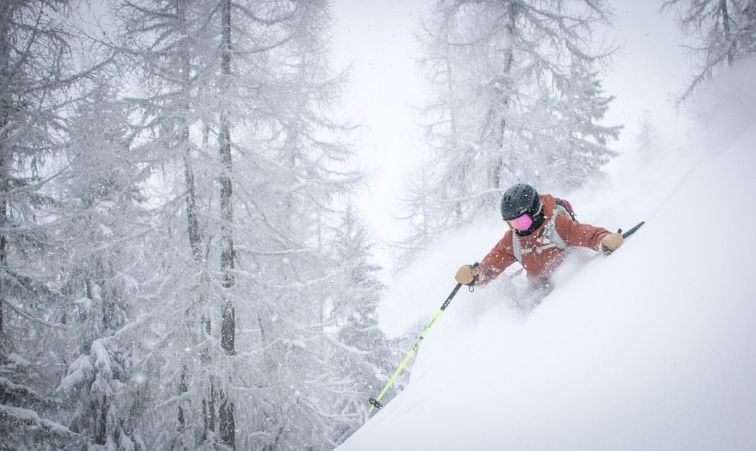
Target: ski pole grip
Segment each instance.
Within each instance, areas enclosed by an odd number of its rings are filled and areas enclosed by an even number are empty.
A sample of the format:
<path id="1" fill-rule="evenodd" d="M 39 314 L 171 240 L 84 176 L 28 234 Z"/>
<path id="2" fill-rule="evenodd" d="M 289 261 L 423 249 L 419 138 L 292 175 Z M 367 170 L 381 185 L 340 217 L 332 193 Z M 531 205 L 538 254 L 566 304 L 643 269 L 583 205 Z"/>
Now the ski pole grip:
<path id="1" fill-rule="evenodd" d="M 441 311 L 445 310 L 451 301 L 456 295 L 460 288 L 462 287 L 462 283 L 457 283 L 453 290 L 452 291 L 446 299 L 440 309 Z M 478 267 L 479 263 L 475 262 L 470 268 L 474 268 Z"/>

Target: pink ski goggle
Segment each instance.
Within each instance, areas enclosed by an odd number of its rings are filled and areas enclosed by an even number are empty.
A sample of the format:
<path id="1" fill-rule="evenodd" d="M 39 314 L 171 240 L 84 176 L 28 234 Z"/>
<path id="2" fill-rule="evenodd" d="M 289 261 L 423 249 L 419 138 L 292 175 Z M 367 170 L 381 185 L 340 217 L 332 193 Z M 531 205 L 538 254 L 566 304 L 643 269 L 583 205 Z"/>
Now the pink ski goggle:
<path id="1" fill-rule="evenodd" d="M 514 228 L 521 231 L 527 230 L 533 225 L 533 220 L 530 214 L 525 213 L 515 218 L 507 221 Z"/>

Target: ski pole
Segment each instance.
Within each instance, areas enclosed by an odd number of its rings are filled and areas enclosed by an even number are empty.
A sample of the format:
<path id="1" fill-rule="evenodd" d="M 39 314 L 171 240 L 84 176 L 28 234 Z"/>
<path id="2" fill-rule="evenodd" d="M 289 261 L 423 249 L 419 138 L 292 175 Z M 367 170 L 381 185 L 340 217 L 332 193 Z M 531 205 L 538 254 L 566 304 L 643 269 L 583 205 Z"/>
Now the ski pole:
<path id="1" fill-rule="evenodd" d="M 625 232 L 623 232 L 621 228 L 617 230 L 617 233 L 622 235 L 623 240 L 635 233 L 639 229 L 645 224 L 645 220 L 640 222 Z M 605 255 L 609 255 L 613 253 L 613 251 L 604 248 L 602 244 L 602 253 Z"/>
<path id="2" fill-rule="evenodd" d="M 462 283 L 457 284 L 446 299 L 440 308 L 436 312 L 432 319 L 424 329 L 412 347 L 401 362 L 377 396 L 369 399 L 371 406 L 368 413 L 371 413 L 375 408 L 379 409 L 384 406 L 380 401 L 395 381 L 398 376 L 406 365 L 415 354 L 428 333 L 455 296 L 461 287 Z M 479 263 L 475 262 L 472 266 L 473 268 L 477 267 Z"/>
<path id="3" fill-rule="evenodd" d="M 645 224 L 645 221 L 642 221 L 627 231 L 623 233 L 622 234 L 623 239 L 628 237 L 634 233 L 642 226 Z"/>

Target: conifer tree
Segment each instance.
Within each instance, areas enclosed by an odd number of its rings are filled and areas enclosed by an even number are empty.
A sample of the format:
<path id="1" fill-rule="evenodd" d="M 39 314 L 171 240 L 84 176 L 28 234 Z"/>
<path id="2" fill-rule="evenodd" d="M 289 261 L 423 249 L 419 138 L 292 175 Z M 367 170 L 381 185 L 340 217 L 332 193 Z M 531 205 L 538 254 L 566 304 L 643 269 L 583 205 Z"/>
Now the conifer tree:
<path id="1" fill-rule="evenodd" d="M 123 35 L 117 46 L 134 71 L 128 74 L 143 87 L 127 99 L 141 115 L 134 127 L 137 154 L 148 156 L 153 180 L 169 187 L 155 211 L 156 234 L 148 237 L 144 254 L 160 271 L 140 285 L 141 297 L 160 301 L 138 306 L 146 319 L 123 333 L 151 344 L 134 346 L 129 352 L 141 355 L 139 364 L 127 366 L 132 378 L 146 380 L 122 394 L 129 399 L 147 399 L 141 407 L 150 413 L 139 419 L 140 441 L 151 447 L 211 447 L 220 445 L 245 449 L 294 448 L 332 449 L 344 435 L 333 431 L 353 430 L 362 418 L 336 410 L 343 393 L 352 391 L 353 379 L 342 377 L 334 365 L 323 305 L 336 287 L 338 261 L 330 254 L 336 197 L 349 192 L 360 177 L 348 168 L 352 149 L 342 141 L 351 128 L 332 118 L 333 102 L 338 99 L 342 78 L 329 73 L 326 34 L 329 21 L 327 2 L 220 1 L 216 2 L 141 1 L 124 3 L 119 10 Z M 166 324 L 165 317 L 181 319 Z"/>
<path id="2" fill-rule="evenodd" d="M 435 89 L 426 110 L 426 134 L 436 175 L 429 191 L 409 195 L 415 205 L 423 204 L 418 198 L 431 192 L 441 217 L 434 220 L 434 233 L 461 225 L 481 211 L 488 211 L 494 206 L 500 193 L 513 183 L 526 182 L 545 190 L 557 187 L 568 189 L 580 186 L 586 179 L 600 174 L 601 166 L 616 154 L 606 146 L 617 136 L 618 128 L 599 125 L 611 99 L 602 94 L 598 69 L 611 50 L 596 51 L 591 39 L 593 28 L 608 22 L 608 9 L 602 2 L 570 2 L 551 0 L 537 2 L 440 0 L 436 2 L 431 19 L 425 27 L 422 39 L 427 51 L 423 64 Z"/>
<path id="3" fill-rule="evenodd" d="M 60 191 L 61 181 L 71 176 L 75 159 L 66 151 L 76 145 L 70 130 L 72 112 L 86 93 L 84 82 L 96 72 L 97 66 L 85 68 L 76 64 L 76 36 L 71 21 L 73 16 L 68 1 L 9 1 L 0 3 L 0 431 L 4 446 L 19 449 L 85 447 L 92 441 L 88 437 L 67 426 L 67 410 L 52 393 L 55 384 L 64 373 L 69 352 L 66 338 L 71 328 L 70 299 L 62 289 L 59 268 L 65 260 L 69 237 L 65 233 L 66 227 L 83 214 L 80 210 L 68 211 Z"/>
<path id="4" fill-rule="evenodd" d="M 732 66 L 734 62 L 745 56 L 756 53 L 756 2 L 752 0 L 663 0 L 662 10 L 675 9 L 678 13 L 681 30 L 697 42 L 692 47 L 699 56 L 699 70 L 679 100 L 686 100 L 698 86 L 712 75 L 717 68 L 724 66 Z"/>
<path id="5" fill-rule="evenodd" d="M 361 421 L 353 423 L 352 427 L 358 426 L 367 419 L 367 410 L 369 406 L 365 401 L 382 387 L 396 363 L 396 344 L 387 339 L 379 327 L 377 309 L 384 286 L 377 277 L 380 267 L 370 262 L 372 244 L 367 233 L 349 202 L 335 235 L 335 257 L 345 270 L 340 280 L 340 286 L 334 291 L 333 304 L 330 316 L 334 322 L 334 338 L 344 350 L 336 355 L 338 368 L 343 369 L 343 376 L 351 378 L 354 382 L 352 393 L 341 400 L 344 410 L 352 413 Z M 345 434 L 352 433 L 346 429 Z"/>
<path id="6" fill-rule="evenodd" d="M 5 2 L 0 8 L 1 87 L 0 127 L 0 285 L 0 434 L 17 448 L 210 449 L 333 449 L 365 420 L 365 401 L 385 368 L 388 342 L 375 325 L 375 309 L 381 287 L 375 278 L 363 230 L 349 211 L 343 223 L 339 206 L 362 178 L 351 167 L 350 126 L 336 115 L 345 76 L 332 73 L 328 60 L 329 9 L 327 1 L 199 0 L 132 0 L 112 2 L 114 22 L 86 40 L 56 22 L 66 16 L 65 1 Z M 93 70 L 75 72 L 70 40 L 76 38 L 78 48 L 117 55 Z"/>
<path id="7" fill-rule="evenodd" d="M 639 154 L 640 160 L 643 165 L 648 165 L 653 159 L 657 157 L 660 150 L 659 134 L 657 128 L 654 126 L 651 115 L 647 110 L 642 117 L 640 127 L 635 141 L 636 145 L 636 149 Z"/>
<path id="8" fill-rule="evenodd" d="M 146 236 L 151 232 L 142 185 L 146 178 L 139 155 L 134 152 L 129 122 L 130 107 L 119 99 L 118 91 L 108 81 L 115 79 L 115 67 L 110 66 L 95 82 L 88 97 L 80 102 L 69 121 L 71 144 L 67 150 L 70 160 L 70 171 L 60 180 L 61 206 L 66 211 L 74 213 L 62 228 L 67 258 L 61 268 L 62 281 L 61 291 L 74 302 L 68 318 L 69 332 L 65 338 L 71 355 L 65 376 L 56 388 L 56 395 L 67 403 L 69 428 L 89 437 L 97 445 L 114 445 L 124 449 L 144 444 L 136 428 L 137 418 L 132 415 L 131 400 L 126 397 L 133 362 L 127 357 L 131 348 L 120 336 L 131 327 L 137 314 L 139 282 L 145 269 L 142 251 Z"/>

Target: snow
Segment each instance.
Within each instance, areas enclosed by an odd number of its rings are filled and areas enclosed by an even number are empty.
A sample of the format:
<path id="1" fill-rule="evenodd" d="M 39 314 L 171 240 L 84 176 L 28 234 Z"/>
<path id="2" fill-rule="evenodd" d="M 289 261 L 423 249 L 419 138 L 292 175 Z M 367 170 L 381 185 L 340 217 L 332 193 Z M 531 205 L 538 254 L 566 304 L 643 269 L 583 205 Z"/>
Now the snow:
<path id="1" fill-rule="evenodd" d="M 68 435 L 74 435 L 74 433 L 67 427 L 59 423 L 49 420 L 41 418 L 39 416 L 35 411 L 27 409 L 0 404 L 0 418 L 2 418 L 6 421 L 13 419 L 29 424 L 33 424 L 41 428 L 54 433 Z"/>
<path id="2" fill-rule="evenodd" d="M 147 380 L 146 376 L 142 373 L 136 373 L 132 378 L 133 383 L 136 385 L 140 386 L 145 384 Z"/>
<path id="3" fill-rule="evenodd" d="M 105 346 L 106 339 L 98 339 L 93 342 L 91 346 L 91 353 L 95 358 L 95 368 L 97 368 L 98 372 L 108 374 L 112 373 L 110 365 L 110 356 Z"/>
<path id="4" fill-rule="evenodd" d="M 73 362 L 69 366 L 68 374 L 62 379 L 57 389 L 57 390 L 65 393 L 72 392 L 84 381 L 88 379 L 94 371 L 88 355 L 81 355 Z"/>
<path id="5" fill-rule="evenodd" d="M 86 310 L 93 308 L 93 300 L 88 297 L 82 297 L 72 302 L 75 304 Z"/>
<path id="6" fill-rule="evenodd" d="M 698 119 L 688 142 L 681 143 L 685 153 L 668 152 L 647 168 L 627 163 L 608 184 L 570 196 L 581 220 L 611 228 L 629 227 L 644 219 L 647 223 L 613 256 L 592 258 L 591 251 L 573 253 L 553 277 L 556 289 L 527 315 L 515 310 L 511 299 L 518 289 L 505 280 L 470 293 L 462 289 L 421 346 L 407 388 L 382 409 L 348 440 L 338 450 L 427 450 L 488 449 L 569 450 L 601 449 L 624 450 L 747 450 L 756 442 L 756 302 L 752 260 L 756 250 L 752 229 L 756 216 L 752 205 L 756 187 L 756 104 L 753 78 L 756 62 L 746 61 L 732 72 L 715 80 L 691 107 Z M 502 224 L 488 218 L 442 239 L 426 256 L 400 276 L 384 300 L 381 315 L 382 327 L 394 335 L 428 320 L 454 286 L 453 275 L 460 264 L 479 260 L 503 233 Z"/>
<path id="7" fill-rule="evenodd" d="M 16 365 L 21 366 L 31 366 L 31 363 L 27 360 L 25 359 L 21 356 L 14 352 L 13 352 L 8 355 L 8 357 L 9 361 Z"/>
<path id="8" fill-rule="evenodd" d="M 4 377 L 0 376 L 0 392 L 5 393 L 14 391 L 21 392 L 26 392 L 31 394 L 36 397 L 40 397 L 38 395 L 25 386 L 13 383 L 12 381 Z"/>

